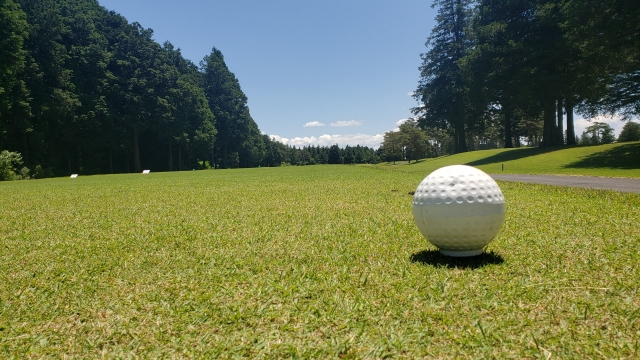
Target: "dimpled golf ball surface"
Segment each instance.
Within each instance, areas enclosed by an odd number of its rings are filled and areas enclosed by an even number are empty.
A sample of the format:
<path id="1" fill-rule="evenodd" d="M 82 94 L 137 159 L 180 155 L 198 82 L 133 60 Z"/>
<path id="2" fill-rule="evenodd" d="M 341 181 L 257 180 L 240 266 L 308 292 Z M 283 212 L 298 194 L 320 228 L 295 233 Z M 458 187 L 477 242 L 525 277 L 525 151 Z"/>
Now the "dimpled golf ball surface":
<path id="1" fill-rule="evenodd" d="M 420 184 L 414 194 L 412 209 L 415 222 L 422 235 L 445 255 L 461 257 L 481 254 L 484 247 L 490 243 L 500 230 L 505 218 L 505 203 L 503 195 L 497 183 L 488 175 L 482 171 L 473 167 L 464 165 L 454 165 L 441 168 L 428 175 Z"/>

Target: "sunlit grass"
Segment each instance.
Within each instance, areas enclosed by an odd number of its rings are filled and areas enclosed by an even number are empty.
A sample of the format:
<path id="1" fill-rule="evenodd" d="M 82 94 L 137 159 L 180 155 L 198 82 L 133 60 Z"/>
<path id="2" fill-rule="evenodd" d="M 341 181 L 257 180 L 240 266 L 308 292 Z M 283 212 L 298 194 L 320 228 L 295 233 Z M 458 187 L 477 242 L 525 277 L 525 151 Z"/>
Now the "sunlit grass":
<path id="1" fill-rule="evenodd" d="M 458 164 L 466 164 L 474 166 L 488 173 L 519 174 L 548 174 L 640 178 L 640 142 L 625 143 L 591 146 L 546 148 L 530 148 L 502 149 L 475 151 L 432 159 L 425 159 L 416 163 L 398 162 L 394 164 L 382 163 L 375 167 L 415 173 L 427 174 L 443 166 Z"/>
<path id="2" fill-rule="evenodd" d="M 389 357 L 471 358 L 576 357 L 637 358 L 640 337 L 639 248 L 640 195 L 500 182 L 507 202 L 506 226 L 482 256 L 468 261 L 443 258 L 419 235 L 411 216 L 411 198 L 406 191 L 414 190 L 424 175 L 385 171 L 353 166 L 317 166 L 134 175 L 101 176 L 0 183 L 0 357 L 161 357 L 374 358 Z"/>

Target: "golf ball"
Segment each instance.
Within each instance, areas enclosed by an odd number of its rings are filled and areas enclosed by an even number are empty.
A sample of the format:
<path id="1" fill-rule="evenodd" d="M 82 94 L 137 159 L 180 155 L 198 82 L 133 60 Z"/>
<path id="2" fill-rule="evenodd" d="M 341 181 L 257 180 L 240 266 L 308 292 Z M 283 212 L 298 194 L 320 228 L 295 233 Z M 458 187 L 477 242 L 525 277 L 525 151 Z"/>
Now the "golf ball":
<path id="1" fill-rule="evenodd" d="M 505 218 L 505 200 L 499 186 L 489 175 L 474 167 L 463 165 L 454 165 L 437 169 L 426 177 L 417 188 L 414 195 L 412 209 L 414 220 L 421 234 L 431 243 L 440 249 L 441 253 L 451 256 L 461 257 L 478 255 L 482 253 L 484 247 L 490 243 L 500 230 Z"/>

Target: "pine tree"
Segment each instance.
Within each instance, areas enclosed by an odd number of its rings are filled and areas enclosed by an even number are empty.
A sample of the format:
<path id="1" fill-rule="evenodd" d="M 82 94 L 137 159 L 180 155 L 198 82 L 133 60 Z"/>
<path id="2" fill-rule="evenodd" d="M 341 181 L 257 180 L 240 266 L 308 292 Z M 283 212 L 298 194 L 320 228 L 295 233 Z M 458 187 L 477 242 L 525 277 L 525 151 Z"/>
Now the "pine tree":
<path id="1" fill-rule="evenodd" d="M 630 121 L 624 125 L 624 126 L 618 138 L 618 142 L 640 141 L 640 124 Z"/>
<path id="2" fill-rule="evenodd" d="M 27 53 L 23 48 L 25 40 L 28 35 L 28 26 L 25 13 L 21 9 L 13 0 L 0 0 L 0 150 L 10 148 L 17 148 L 16 139 L 20 139 L 24 141 L 21 147 L 26 148 L 26 134 L 30 127 L 28 120 L 31 114 L 28 99 L 28 91 L 25 83 L 20 76 L 24 72 Z"/>
<path id="3" fill-rule="evenodd" d="M 468 38 L 468 20 L 470 13 L 471 0 L 435 0 L 432 6 L 438 7 L 437 24 L 428 39 L 426 45 L 429 50 L 421 56 L 423 63 L 420 69 L 421 73 L 419 84 L 414 97 L 425 105 L 414 110 L 420 116 L 419 123 L 424 128 L 433 128 L 452 129 L 454 136 L 456 153 L 467 151 L 466 136 L 465 130 L 467 123 L 468 88 L 459 61 L 465 54 L 471 44 Z"/>
<path id="4" fill-rule="evenodd" d="M 216 119 L 218 137 L 215 148 L 223 168 L 229 167 L 228 159 L 231 153 L 240 151 L 243 144 L 248 138 L 250 130 L 255 124 L 249 113 L 246 96 L 242 91 L 238 81 L 234 74 L 230 72 L 225 62 L 222 52 L 214 47 L 210 55 L 206 56 L 200 63 L 200 68 L 203 74 L 203 85 L 210 108 Z M 259 136 L 259 133 L 253 135 Z"/>

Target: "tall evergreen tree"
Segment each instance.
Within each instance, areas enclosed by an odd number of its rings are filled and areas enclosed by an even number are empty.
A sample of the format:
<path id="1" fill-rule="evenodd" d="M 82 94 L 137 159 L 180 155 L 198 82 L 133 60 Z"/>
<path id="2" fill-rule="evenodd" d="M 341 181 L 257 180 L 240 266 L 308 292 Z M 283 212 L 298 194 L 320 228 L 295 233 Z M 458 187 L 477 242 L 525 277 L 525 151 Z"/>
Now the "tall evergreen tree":
<path id="1" fill-rule="evenodd" d="M 630 121 L 624 125 L 624 127 L 620 133 L 617 141 L 619 142 L 640 141 L 640 124 Z"/>
<path id="2" fill-rule="evenodd" d="M 471 0 L 434 0 L 433 7 L 438 7 L 437 24 L 428 39 L 426 45 L 429 49 L 427 53 L 422 54 L 423 63 L 420 69 L 421 75 L 418 87 L 414 94 L 415 99 L 421 102 L 426 106 L 416 109 L 416 113 L 420 115 L 419 121 L 421 126 L 434 128 L 451 129 L 454 135 L 456 152 L 467 152 L 466 132 L 468 109 L 468 88 L 459 62 L 465 54 L 471 44 L 467 35 Z"/>
<path id="3" fill-rule="evenodd" d="M 29 54 L 23 49 L 25 40 L 28 35 L 28 25 L 25 14 L 17 3 L 12 0 L 0 0 L 0 150 L 10 148 L 19 148 L 15 141 L 16 138 L 23 140 L 22 148 L 26 149 L 26 133 L 30 127 L 28 120 L 31 115 L 27 88 L 22 75 L 24 71 L 26 58 Z"/>
<path id="4" fill-rule="evenodd" d="M 342 152 L 338 145 L 334 144 L 329 148 L 328 157 L 328 163 L 331 164 L 341 164 L 343 160 L 342 157 Z"/>
<path id="5" fill-rule="evenodd" d="M 512 0 L 482 0 L 478 4 L 473 21 L 474 34 L 476 42 L 475 47 L 465 57 L 463 63 L 469 75 L 473 91 L 478 94 L 482 94 L 483 100 L 489 108 L 497 111 L 500 115 L 504 137 L 504 146 L 508 148 L 513 147 L 513 139 L 514 115 L 524 109 L 532 109 L 525 103 L 532 97 L 526 91 L 530 73 L 523 65 L 523 60 L 527 57 L 522 37 L 529 32 L 530 24 L 534 13 L 532 1 Z"/>
<path id="6" fill-rule="evenodd" d="M 74 73 L 67 66 L 69 54 L 62 38 L 69 36 L 69 28 L 65 23 L 58 3 L 52 0 L 19 0 L 20 4 L 27 17 L 29 25 L 29 34 L 24 46 L 28 53 L 25 76 L 31 99 L 30 106 L 32 111 L 31 126 L 23 128 L 24 145 L 19 148 L 26 163 L 39 162 L 49 163 L 59 168 L 66 167 L 68 172 L 72 170 L 78 152 L 77 137 L 77 129 L 74 125 L 76 118 L 76 110 L 80 104 L 72 79 Z M 55 138 L 55 141 L 43 141 L 47 137 Z"/>
<path id="7" fill-rule="evenodd" d="M 206 56 L 200 63 L 200 68 L 203 74 L 203 85 L 209 105 L 216 119 L 218 138 L 215 148 L 223 168 L 227 168 L 229 164 L 229 155 L 233 152 L 238 152 L 249 135 L 249 131 L 253 124 L 253 120 L 250 116 L 246 96 L 242 91 L 238 81 L 234 74 L 230 72 L 225 62 L 222 52 L 214 47 L 210 55 Z"/>

